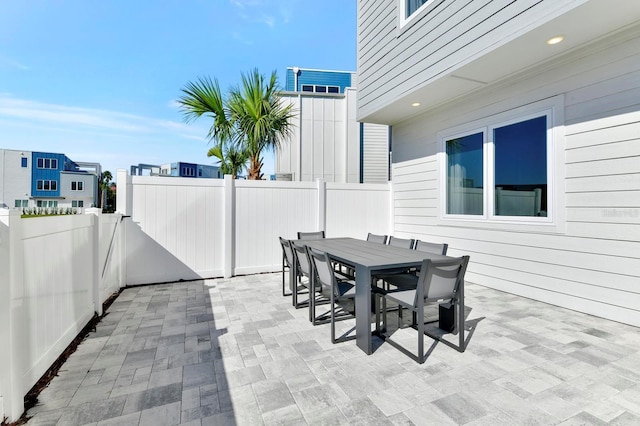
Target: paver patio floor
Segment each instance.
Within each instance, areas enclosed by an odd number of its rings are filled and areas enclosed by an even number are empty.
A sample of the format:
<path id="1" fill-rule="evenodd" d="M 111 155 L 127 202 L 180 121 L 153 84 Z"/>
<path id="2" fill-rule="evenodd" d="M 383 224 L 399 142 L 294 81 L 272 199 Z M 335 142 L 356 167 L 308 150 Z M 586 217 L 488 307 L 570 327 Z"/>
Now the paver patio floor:
<path id="1" fill-rule="evenodd" d="M 62 367 L 61 372 L 40 395 L 38 404 L 29 411 L 29 425 L 55 424 L 62 425 L 99 424 L 135 425 L 328 424 L 419 424 L 514 425 L 640 424 L 640 329 L 467 283 L 468 319 L 476 321 L 476 329 L 464 354 L 441 344 L 435 344 L 426 363 L 419 365 L 388 344 L 375 339 L 376 352 L 368 357 L 351 341 L 332 345 L 329 336 L 329 325 L 311 326 L 306 309 L 294 310 L 288 297 L 281 297 L 280 274 L 264 274 L 252 276 L 127 288 L 111 306 L 107 315 Z M 413 329 L 401 329 L 393 335 L 411 345 L 417 338 Z M 346 331 L 355 323 L 344 320 L 339 327 Z M 434 342 L 426 337 L 426 347 Z"/>

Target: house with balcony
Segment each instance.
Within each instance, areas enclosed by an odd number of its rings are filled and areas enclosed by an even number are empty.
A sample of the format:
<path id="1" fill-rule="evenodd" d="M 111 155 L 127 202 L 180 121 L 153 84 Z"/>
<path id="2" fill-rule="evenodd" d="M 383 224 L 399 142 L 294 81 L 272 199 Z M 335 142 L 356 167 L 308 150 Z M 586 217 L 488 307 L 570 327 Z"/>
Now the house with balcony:
<path id="1" fill-rule="evenodd" d="M 630 324 L 640 325 L 640 297 L 637 286 L 640 281 L 640 140 L 640 5 L 636 2 L 610 2 L 603 0 L 518 1 L 358 0 L 358 68 L 357 121 L 390 125 L 393 142 L 393 204 L 392 225 L 395 234 L 449 242 L 450 253 L 472 255 L 466 279 L 481 285 Z"/>
<path id="2" fill-rule="evenodd" d="M 134 165 L 130 166 L 131 176 L 139 175 L 183 177 L 208 178 L 216 178 L 218 179 L 223 177 L 218 166 L 197 164 L 196 163 L 180 162 L 174 162 L 161 165 L 142 164 Z"/>
<path id="3" fill-rule="evenodd" d="M 80 208 L 93 206 L 98 204 L 98 177 L 101 173 L 101 166 L 97 163 L 89 163 L 75 162 L 63 154 L 56 153 L 24 151 L 1 149 L 0 154 L 0 205 L 9 208 L 20 208 L 37 207 L 44 208 L 65 207 Z"/>
<path id="4" fill-rule="evenodd" d="M 361 123 L 356 120 L 356 90 L 357 84 L 356 73 L 348 71 L 324 70 L 290 67 L 286 71 L 285 91 L 280 93 L 281 99 L 291 104 L 296 114 L 292 121 L 292 135 L 276 150 L 275 163 L 276 179 L 314 182 L 317 178 L 329 182 L 358 183 L 374 183 L 387 182 L 389 178 L 389 149 L 390 143 L 388 126 L 370 123 Z"/>

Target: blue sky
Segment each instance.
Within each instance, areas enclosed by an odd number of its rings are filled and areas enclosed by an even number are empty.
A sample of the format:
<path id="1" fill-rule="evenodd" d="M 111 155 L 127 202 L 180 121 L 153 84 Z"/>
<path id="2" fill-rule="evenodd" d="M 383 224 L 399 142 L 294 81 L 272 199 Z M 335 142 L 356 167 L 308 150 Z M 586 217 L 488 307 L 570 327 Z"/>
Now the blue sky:
<path id="1" fill-rule="evenodd" d="M 356 70 L 356 0 L 325 0 L 318 2 L 299 0 L 110 0 L 101 2 L 81 0 L 40 0 L 22 1 L 0 0 L 0 148 L 64 153 L 76 161 L 99 162 L 115 176 L 117 169 L 140 163 L 158 164 L 179 161 L 214 164 L 206 155 L 209 146 L 205 138 L 210 122 L 204 118 L 194 124 L 185 124 L 175 102 L 186 83 L 204 75 L 217 78 L 223 90 L 240 82 L 240 73 L 256 67 L 265 75 L 276 69 L 283 87 L 286 67 Z M 273 173 L 273 154 L 266 154 L 263 173 Z"/>

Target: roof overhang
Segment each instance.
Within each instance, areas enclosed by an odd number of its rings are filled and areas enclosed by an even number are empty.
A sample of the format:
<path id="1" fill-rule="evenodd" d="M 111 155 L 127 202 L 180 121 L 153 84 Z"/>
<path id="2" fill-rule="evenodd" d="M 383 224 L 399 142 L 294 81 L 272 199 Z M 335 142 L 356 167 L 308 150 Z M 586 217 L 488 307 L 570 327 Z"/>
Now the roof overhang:
<path id="1" fill-rule="evenodd" d="M 637 0 L 612 2 L 605 0 L 590 0 L 535 28 L 515 35 L 510 39 L 504 39 L 472 56 L 465 61 L 455 64 L 445 72 L 432 78 L 413 90 L 409 90 L 391 102 L 372 111 L 359 111 L 358 121 L 392 125 L 406 120 L 510 77 L 556 59 L 589 44 L 634 26 L 640 22 L 640 6 Z M 563 42 L 553 45 L 548 45 L 547 40 L 556 35 L 564 36 Z M 414 103 L 420 104 L 417 108 Z"/>

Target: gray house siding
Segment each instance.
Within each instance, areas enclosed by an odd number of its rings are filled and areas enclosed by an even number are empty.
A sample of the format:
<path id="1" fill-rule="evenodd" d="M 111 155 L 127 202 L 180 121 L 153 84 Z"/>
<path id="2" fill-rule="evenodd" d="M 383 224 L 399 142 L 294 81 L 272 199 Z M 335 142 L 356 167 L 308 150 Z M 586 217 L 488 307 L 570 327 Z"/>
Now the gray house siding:
<path id="1" fill-rule="evenodd" d="M 449 244 L 451 255 L 469 254 L 472 258 L 466 278 L 471 282 L 626 323 L 640 327 L 640 146 L 640 25 L 626 30 L 476 92 L 460 100 L 393 126 L 394 234 Z M 440 132 L 507 111 L 559 98 L 561 121 L 554 123 L 557 136 L 554 142 L 557 149 L 554 199 L 556 212 L 555 225 L 547 229 L 529 229 L 526 225 L 477 221 L 465 222 L 444 218 L 442 214 L 442 172 Z"/>

